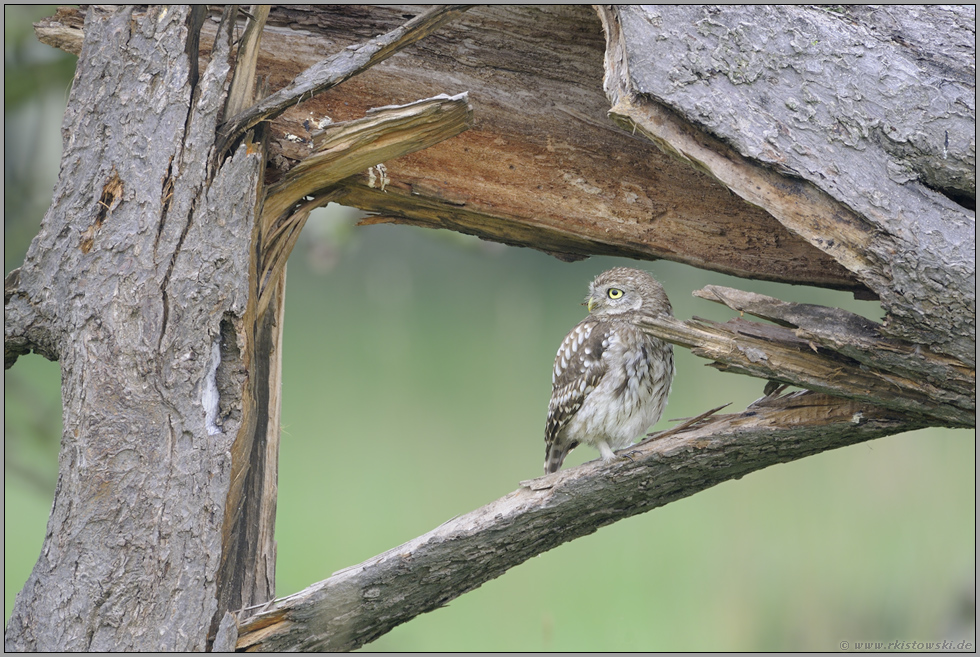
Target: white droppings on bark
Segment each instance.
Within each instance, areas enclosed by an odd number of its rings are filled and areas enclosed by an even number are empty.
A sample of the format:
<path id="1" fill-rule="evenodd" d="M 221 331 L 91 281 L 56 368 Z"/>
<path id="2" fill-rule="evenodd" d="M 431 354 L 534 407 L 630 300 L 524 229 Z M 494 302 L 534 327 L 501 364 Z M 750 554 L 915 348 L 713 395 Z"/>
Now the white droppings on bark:
<path id="1" fill-rule="evenodd" d="M 202 393 L 202 405 L 205 411 L 205 419 L 208 435 L 216 435 L 222 433 L 217 421 L 219 406 L 219 394 L 216 381 L 216 375 L 221 359 L 219 342 L 217 338 L 212 344 L 211 361 L 207 376 L 204 382 Z"/>

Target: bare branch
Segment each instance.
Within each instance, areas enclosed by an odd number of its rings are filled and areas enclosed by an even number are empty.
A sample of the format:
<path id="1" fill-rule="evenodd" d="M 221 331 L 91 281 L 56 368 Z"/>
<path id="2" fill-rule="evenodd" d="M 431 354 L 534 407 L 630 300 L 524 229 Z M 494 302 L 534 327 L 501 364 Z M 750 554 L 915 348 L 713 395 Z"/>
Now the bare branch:
<path id="1" fill-rule="evenodd" d="M 222 150 L 247 130 L 260 122 L 273 119 L 290 107 L 338 84 L 388 58 L 393 54 L 427 36 L 468 9 L 465 5 L 436 6 L 417 16 L 398 28 L 359 46 L 346 49 L 310 67 L 294 79 L 290 85 L 267 97 L 251 108 L 226 121 L 221 128 L 218 143 Z"/>
<path id="2" fill-rule="evenodd" d="M 765 400 L 742 414 L 723 415 L 674 436 L 633 446 L 628 457 L 608 463 L 596 461 L 526 482 L 519 489 L 482 508 L 453 519 L 426 534 L 353 567 L 347 568 L 301 592 L 273 602 L 239 627 L 238 649 L 269 651 L 290 650 L 354 650 L 416 616 L 439 607 L 534 556 L 614 522 L 678 500 L 722 482 L 773 465 L 839 447 L 922 426 L 920 422 L 883 409 L 806 392 Z"/>

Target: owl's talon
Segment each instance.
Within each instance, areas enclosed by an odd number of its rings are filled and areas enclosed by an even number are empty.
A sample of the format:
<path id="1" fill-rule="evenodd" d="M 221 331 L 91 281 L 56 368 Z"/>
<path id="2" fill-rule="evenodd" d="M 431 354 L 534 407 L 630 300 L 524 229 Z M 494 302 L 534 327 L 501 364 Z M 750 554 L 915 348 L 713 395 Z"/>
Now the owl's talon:
<path id="1" fill-rule="evenodd" d="M 618 455 L 620 459 L 624 459 L 628 460 L 632 463 L 636 463 L 632 456 L 640 453 L 639 450 L 632 450 Z"/>

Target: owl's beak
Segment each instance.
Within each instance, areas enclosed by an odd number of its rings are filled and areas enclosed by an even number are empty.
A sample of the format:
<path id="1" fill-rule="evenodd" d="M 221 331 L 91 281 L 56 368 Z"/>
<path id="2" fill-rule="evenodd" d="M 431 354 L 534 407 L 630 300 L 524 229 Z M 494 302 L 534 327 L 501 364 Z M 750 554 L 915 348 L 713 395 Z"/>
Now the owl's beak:
<path id="1" fill-rule="evenodd" d="M 593 296 L 590 295 L 587 300 L 586 304 L 589 312 L 591 313 L 592 309 L 596 302 Z"/>

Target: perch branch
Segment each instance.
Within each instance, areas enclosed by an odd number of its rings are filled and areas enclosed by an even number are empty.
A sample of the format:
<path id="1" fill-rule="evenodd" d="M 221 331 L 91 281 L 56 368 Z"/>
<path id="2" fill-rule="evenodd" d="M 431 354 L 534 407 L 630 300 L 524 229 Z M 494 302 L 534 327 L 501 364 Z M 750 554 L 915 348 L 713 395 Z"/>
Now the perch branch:
<path id="1" fill-rule="evenodd" d="M 308 68 L 295 78 L 292 83 L 230 119 L 219 130 L 219 151 L 223 151 L 246 131 L 260 122 L 274 119 L 290 107 L 316 95 L 383 61 L 393 54 L 427 36 L 469 8 L 462 5 L 436 6 L 417 16 L 398 28 L 361 45 L 348 48 Z"/>
<path id="2" fill-rule="evenodd" d="M 275 280 L 286 261 L 311 210 L 324 204 L 333 197 L 315 198 L 343 179 L 397 157 L 421 150 L 463 132 L 472 125 L 473 115 L 466 93 L 450 97 L 442 95 L 401 106 L 377 108 L 369 111 L 366 117 L 353 121 L 333 124 L 313 137 L 310 155 L 284 175 L 283 179 L 268 189 L 261 220 L 265 236 L 260 279 L 262 287 L 260 309 L 264 308 L 267 284 Z M 314 198 L 292 211 L 295 205 L 310 196 Z"/>
<path id="3" fill-rule="evenodd" d="M 885 409 L 808 392 L 797 392 L 777 399 L 765 398 L 765 404 L 740 414 L 722 415 L 669 437 L 632 446 L 627 457 L 607 463 L 596 461 L 522 483 L 520 488 L 489 505 L 453 519 L 426 534 L 353 567 L 346 568 L 296 594 L 275 601 L 239 626 L 237 650 L 354 650 L 416 616 L 439 607 L 534 556 L 621 519 L 655 508 L 773 464 L 923 426 L 920 421 Z"/>

